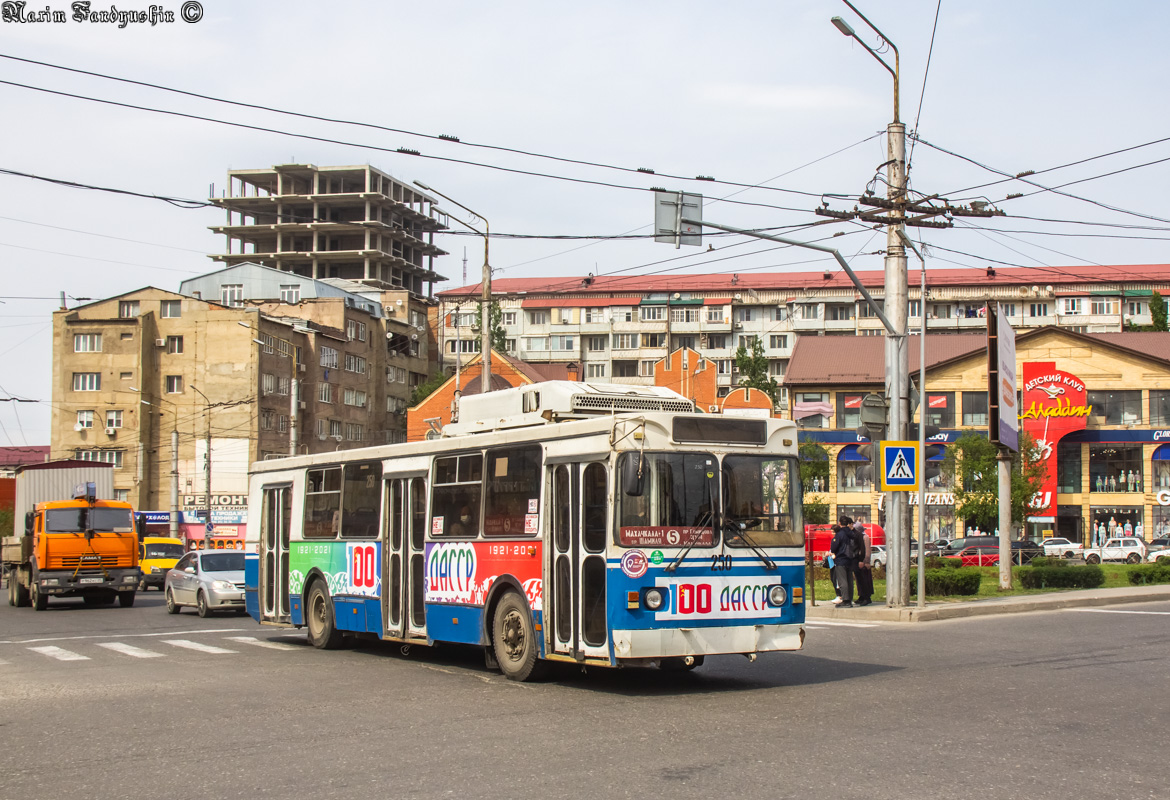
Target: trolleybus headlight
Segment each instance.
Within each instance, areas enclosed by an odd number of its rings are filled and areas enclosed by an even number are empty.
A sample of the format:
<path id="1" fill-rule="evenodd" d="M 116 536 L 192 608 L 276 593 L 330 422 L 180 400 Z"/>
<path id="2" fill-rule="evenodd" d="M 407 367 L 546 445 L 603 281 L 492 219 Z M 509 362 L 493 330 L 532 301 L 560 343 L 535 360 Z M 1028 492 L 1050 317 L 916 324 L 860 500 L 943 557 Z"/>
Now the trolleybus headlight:
<path id="1" fill-rule="evenodd" d="M 665 600 L 662 590 L 655 588 L 647 589 L 644 596 L 644 601 L 647 608 L 651 610 L 659 610 L 663 605 Z"/>
<path id="2" fill-rule="evenodd" d="M 768 601 L 772 606 L 779 607 L 783 605 L 787 599 L 787 590 L 781 585 L 777 584 L 769 587 L 768 594 Z"/>

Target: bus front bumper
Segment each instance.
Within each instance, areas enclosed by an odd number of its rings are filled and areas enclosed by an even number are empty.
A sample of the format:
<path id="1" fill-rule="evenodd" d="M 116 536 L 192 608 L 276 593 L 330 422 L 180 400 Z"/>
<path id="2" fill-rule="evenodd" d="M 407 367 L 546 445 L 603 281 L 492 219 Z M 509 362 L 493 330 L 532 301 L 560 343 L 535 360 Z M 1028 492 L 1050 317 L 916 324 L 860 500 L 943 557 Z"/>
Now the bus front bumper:
<path id="1" fill-rule="evenodd" d="M 693 655 L 746 654 L 774 651 L 797 650 L 802 649 L 804 638 L 803 624 L 762 624 L 726 627 L 667 628 L 613 631 L 614 655 L 617 659 L 638 659 Z"/>

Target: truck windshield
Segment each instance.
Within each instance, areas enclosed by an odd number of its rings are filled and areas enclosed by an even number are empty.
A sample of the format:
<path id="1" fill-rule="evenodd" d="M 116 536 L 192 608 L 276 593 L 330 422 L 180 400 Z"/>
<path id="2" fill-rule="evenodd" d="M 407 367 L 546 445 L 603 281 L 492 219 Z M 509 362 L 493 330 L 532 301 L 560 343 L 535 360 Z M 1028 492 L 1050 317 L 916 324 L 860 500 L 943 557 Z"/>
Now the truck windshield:
<path id="1" fill-rule="evenodd" d="M 48 509 L 45 514 L 45 531 L 49 533 L 84 532 L 90 530 L 98 532 L 116 532 L 121 533 L 134 531 L 132 512 L 127 508 L 76 507 L 68 508 Z"/>
<path id="2" fill-rule="evenodd" d="M 723 483 L 724 513 L 728 522 L 744 524 L 743 534 L 739 536 L 728 533 L 727 544 L 731 546 L 789 547 L 804 545 L 803 527 L 798 492 L 797 463 L 795 459 L 764 456 L 726 456 L 723 461 Z"/>
<path id="3" fill-rule="evenodd" d="M 708 472 L 714 477 L 717 461 L 713 455 L 701 453 L 647 453 L 627 452 L 619 459 L 619 474 L 623 474 L 626 462 L 644 458 L 642 466 L 643 482 L 640 495 L 629 495 L 620 485 L 617 492 L 618 514 L 618 544 L 630 547 L 684 547 L 688 545 L 707 547 L 715 545 L 717 538 L 711 521 Z"/>
<path id="4" fill-rule="evenodd" d="M 181 544 L 169 543 L 150 543 L 145 546 L 145 553 L 144 558 L 149 559 L 177 559 L 183 557 L 185 550 Z"/>

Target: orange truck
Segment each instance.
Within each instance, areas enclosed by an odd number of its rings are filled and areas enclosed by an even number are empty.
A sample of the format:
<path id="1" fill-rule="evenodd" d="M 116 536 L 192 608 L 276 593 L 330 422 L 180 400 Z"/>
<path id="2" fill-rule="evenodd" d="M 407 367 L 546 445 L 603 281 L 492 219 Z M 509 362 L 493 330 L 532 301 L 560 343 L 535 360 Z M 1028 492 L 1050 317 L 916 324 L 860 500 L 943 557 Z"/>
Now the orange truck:
<path id="1" fill-rule="evenodd" d="M 87 605 L 109 604 L 117 599 L 122 607 L 132 607 L 140 578 L 138 540 L 132 506 L 126 502 L 98 499 L 98 481 L 83 481 L 76 486 L 70 498 L 25 503 L 32 506 L 22 516 L 16 514 L 16 535 L 4 538 L 0 558 L 6 576 L 9 605 L 30 606 L 44 611 L 50 597 L 82 597 Z M 21 504 L 20 477 L 18 473 L 17 512 Z M 26 501 L 34 500 L 25 492 Z"/>

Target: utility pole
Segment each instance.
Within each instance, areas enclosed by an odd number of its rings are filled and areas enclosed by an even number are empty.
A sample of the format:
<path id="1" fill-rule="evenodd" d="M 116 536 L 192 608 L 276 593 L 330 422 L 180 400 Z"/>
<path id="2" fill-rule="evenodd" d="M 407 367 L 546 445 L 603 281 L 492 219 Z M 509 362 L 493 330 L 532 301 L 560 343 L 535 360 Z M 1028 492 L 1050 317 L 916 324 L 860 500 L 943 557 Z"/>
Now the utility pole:
<path id="1" fill-rule="evenodd" d="M 205 463 L 204 467 L 205 481 L 205 510 L 204 535 L 205 541 L 212 530 L 211 520 L 212 500 L 211 487 L 212 469 L 211 448 L 212 444 L 211 427 L 211 403 L 207 396 L 191 383 L 191 388 L 201 396 L 205 403 L 205 410 L 207 418 L 207 424 L 205 444 Z"/>
<path id="2" fill-rule="evenodd" d="M 179 467 L 178 448 L 179 438 L 177 428 L 177 412 L 176 421 L 171 434 L 171 447 L 172 451 L 171 462 L 171 484 L 170 488 L 171 500 L 169 518 L 169 533 L 171 538 L 178 538 L 179 513 L 178 508 L 179 484 Z"/>

